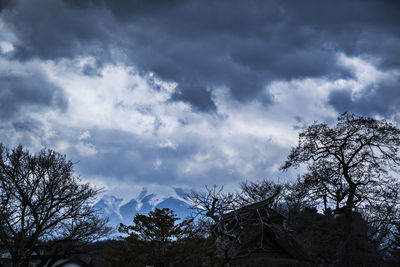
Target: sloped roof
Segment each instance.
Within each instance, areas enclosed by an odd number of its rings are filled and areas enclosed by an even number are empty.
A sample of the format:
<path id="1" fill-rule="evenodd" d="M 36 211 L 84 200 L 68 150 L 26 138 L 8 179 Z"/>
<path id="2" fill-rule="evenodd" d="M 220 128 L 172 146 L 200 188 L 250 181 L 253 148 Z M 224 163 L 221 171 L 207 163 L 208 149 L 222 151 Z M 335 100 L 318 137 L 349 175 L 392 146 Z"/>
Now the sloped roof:
<path id="1" fill-rule="evenodd" d="M 267 200 L 245 206 L 239 209 L 230 212 L 222 216 L 222 222 L 226 235 L 221 237 L 225 243 L 229 240 L 230 244 L 226 251 L 233 262 L 237 261 L 239 262 L 250 258 L 254 262 L 258 258 L 263 261 L 267 259 L 283 259 L 305 261 L 309 261 L 311 258 L 306 251 L 289 232 L 284 226 L 285 217 L 269 207 L 270 202 Z"/>

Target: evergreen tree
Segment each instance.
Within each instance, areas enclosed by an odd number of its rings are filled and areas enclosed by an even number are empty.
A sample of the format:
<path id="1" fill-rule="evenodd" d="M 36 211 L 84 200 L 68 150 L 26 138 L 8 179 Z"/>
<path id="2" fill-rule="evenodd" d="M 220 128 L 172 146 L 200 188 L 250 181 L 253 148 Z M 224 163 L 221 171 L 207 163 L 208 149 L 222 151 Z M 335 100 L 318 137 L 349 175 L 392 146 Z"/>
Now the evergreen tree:
<path id="1" fill-rule="evenodd" d="M 114 266 L 157 266 L 161 267 L 166 266 L 201 266 L 205 263 L 211 263 L 213 260 L 213 251 L 212 246 L 213 242 L 199 234 L 199 232 L 195 227 L 192 219 L 182 221 L 178 223 L 179 219 L 173 211 L 167 208 L 160 209 L 156 208 L 155 211 L 151 211 L 148 215 L 138 214 L 133 218 L 133 225 L 128 225 L 121 224 L 119 228 L 119 232 L 127 236 L 122 238 L 121 242 L 115 247 L 108 250 L 105 254 L 105 259 L 110 262 Z"/>

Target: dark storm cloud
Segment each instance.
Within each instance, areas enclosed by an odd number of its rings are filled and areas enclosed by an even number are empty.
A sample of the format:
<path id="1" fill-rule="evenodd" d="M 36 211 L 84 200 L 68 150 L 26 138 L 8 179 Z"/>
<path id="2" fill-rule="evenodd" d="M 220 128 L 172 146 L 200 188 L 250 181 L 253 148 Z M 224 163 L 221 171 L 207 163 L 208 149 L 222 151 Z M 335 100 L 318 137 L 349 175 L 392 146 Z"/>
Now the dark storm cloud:
<path id="1" fill-rule="evenodd" d="M 63 110 L 67 107 L 67 99 L 62 89 L 48 81 L 47 78 L 38 73 L 33 72 L 33 73 L 20 76 L 14 75 L 0 75 L 0 119 L 5 120 L 10 120 L 17 116 L 23 108 L 31 108 L 54 107 Z"/>
<path id="2" fill-rule="evenodd" d="M 169 1 L 78 0 L 55 1 L 36 1 L 23 1 L 4 17 L 10 23 L 20 41 L 15 52 L 16 57 L 25 59 L 35 57 L 46 59 L 92 55 L 100 62 L 112 60 L 118 52 L 127 56 L 127 64 L 131 64 L 144 72 L 153 72 L 162 79 L 177 82 L 179 86 L 179 92 L 173 95 L 173 100 L 182 100 L 190 103 L 200 111 L 216 110 L 211 93 L 215 87 L 227 87 L 235 98 L 242 101 L 259 97 L 261 90 L 272 81 L 311 77 L 335 78 L 352 76 L 351 72 L 337 63 L 337 52 L 343 52 L 350 55 L 378 59 L 381 68 L 398 68 L 400 63 L 394 56 L 400 54 L 400 11 L 394 1 L 231 1 Z M 266 94 L 263 99 L 266 104 L 272 103 L 272 99 Z"/>
<path id="3" fill-rule="evenodd" d="M 3 9 L 8 8 L 12 5 L 14 1 L 12 0 L 1 0 L 0 3 L 0 13 Z"/>
<path id="4" fill-rule="evenodd" d="M 91 55 L 100 57 L 105 60 L 109 60 L 108 53 L 111 39 L 109 33 L 113 27 L 112 22 L 101 9 L 85 10 L 77 8 L 72 9 L 68 7 L 61 1 L 39 0 L 30 1 L 22 0 L 10 7 L 10 9 L 3 12 L 3 18 L 7 21 L 19 40 L 15 45 L 14 57 L 21 60 L 25 60 L 33 58 L 50 59 L 71 58 L 79 56 Z"/>
<path id="5" fill-rule="evenodd" d="M 390 81 L 383 81 L 363 89 L 362 94 L 359 96 L 352 98 L 352 93 L 350 89 L 344 89 L 337 91 L 333 91 L 329 96 L 328 103 L 334 107 L 339 113 L 346 111 L 371 116 L 378 114 L 385 117 L 389 117 L 400 110 L 400 91 L 399 87 L 400 83 L 400 78 Z"/>
<path id="6" fill-rule="evenodd" d="M 177 90 L 173 95 L 173 99 L 176 99 L 185 101 L 193 104 L 198 110 L 203 111 L 216 110 L 217 108 L 215 104 L 212 100 L 211 92 L 205 88 L 204 87 L 196 86 L 192 84 L 186 86 L 182 85 L 178 86 Z"/>

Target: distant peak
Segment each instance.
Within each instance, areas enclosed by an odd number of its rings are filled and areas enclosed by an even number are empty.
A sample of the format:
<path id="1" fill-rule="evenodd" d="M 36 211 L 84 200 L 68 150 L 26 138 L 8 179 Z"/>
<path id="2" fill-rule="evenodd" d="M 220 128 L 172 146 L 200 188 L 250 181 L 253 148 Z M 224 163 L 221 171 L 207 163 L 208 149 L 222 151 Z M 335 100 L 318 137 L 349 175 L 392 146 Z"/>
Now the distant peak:
<path id="1" fill-rule="evenodd" d="M 104 195 L 100 201 L 102 201 L 109 206 L 115 207 L 116 208 L 120 205 L 123 200 L 122 198 L 118 198 L 114 196 L 110 195 Z"/>
<path id="2" fill-rule="evenodd" d="M 145 197 L 147 193 L 147 188 L 143 187 L 141 192 L 138 197 L 138 199 L 141 199 Z"/>
<path id="3" fill-rule="evenodd" d="M 181 188 L 172 188 L 176 191 L 175 192 L 177 195 L 185 200 L 187 200 L 187 192 L 186 192 Z"/>
<path id="4" fill-rule="evenodd" d="M 124 200 L 122 198 L 118 198 L 112 195 L 105 195 L 101 198 L 104 200 L 109 201 L 120 201 Z"/>

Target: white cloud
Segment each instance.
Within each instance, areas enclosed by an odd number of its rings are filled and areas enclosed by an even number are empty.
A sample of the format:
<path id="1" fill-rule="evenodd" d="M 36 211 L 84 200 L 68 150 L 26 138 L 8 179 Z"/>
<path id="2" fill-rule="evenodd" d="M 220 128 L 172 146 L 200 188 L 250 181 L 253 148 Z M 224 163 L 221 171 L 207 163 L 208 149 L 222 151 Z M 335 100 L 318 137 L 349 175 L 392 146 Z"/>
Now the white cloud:
<path id="1" fill-rule="evenodd" d="M 16 39 L 15 35 L 12 32 L 5 24 L 1 17 L 0 19 L 0 53 L 5 54 L 7 54 L 13 51 L 14 51 L 14 43 Z"/>
<path id="2" fill-rule="evenodd" d="M 160 142 L 158 146 L 161 148 L 169 148 L 175 151 L 177 150 L 178 146 L 178 145 L 174 143 L 167 139 L 165 140 L 161 142 Z"/>
<path id="3" fill-rule="evenodd" d="M 97 142 L 94 133 L 109 130 L 128 133 L 139 144 L 134 148 L 129 148 L 125 143 L 112 149 L 124 151 L 132 149 L 131 154 L 135 159 L 142 160 L 139 165 L 148 162 L 152 168 L 144 170 L 139 173 L 127 172 L 124 177 L 106 177 L 98 173 L 92 173 L 87 179 L 107 188 L 111 192 L 121 190 L 122 194 L 129 194 L 127 188 L 155 184 L 146 182 L 146 175 L 151 176 L 155 172 L 162 173 L 166 168 L 173 169 L 176 177 L 164 177 L 170 186 L 217 184 L 236 185 L 244 179 L 272 178 L 282 176 L 279 170 L 285 159 L 290 147 L 296 145 L 298 132 L 306 126 L 316 120 L 325 121 L 334 119 L 338 114 L 326 103 L 330 92 L 344 88 L 360 88 L 385 76 L 365 61 L 340 54 L 337 59 L 353 70 L 356 78 L 331 80 L 324 78 L 311 78 L 286 81 L 274 81 L 265 90 L 272 94 L 275 103 L 267 106 L 257 99 L 246 102 L 240 102 L 232 98 L 227 90 L 223 88 L 213 90 L 213 97 L 218 109 L 218 114 L 195 112 L 187 103 L 170 101 L 170 97 L 176 88 L 176 84 L 162 81 L 152 74 L 141 76 L 134 68 L 123 65 L 109 65 L 101 70 L 101 75 L 87 76 L 82 74 L 82 66 L 95 63 L 92 58 L 83 58 L 76 60 L 16 63 L 2 59 L 0 72 L 12 71 L 20 75 L 35 68 L 46 73 L 50 80 L 64 89 L 68 99 L 68 108 L 64 111 L 50 109 L 37 113 L 30 111 L 28 115 L 41 123 L 41 135 L 32 135 L 32 143 L 37 147 L 45 145 L 64 153 L 76 151 L 77 157 L 88 158 L 96 161 L 97 157 L 110 151 Z M 23 137 L 0 128 L 0 132 L 13 136 L 16 142 Z M 149 81 L 158 85 L 158 89 L 153 89 Z M 142 152 L 142 147 L 154 152 Z M 167 148 L 169 153 L 160 153 Z"/>

